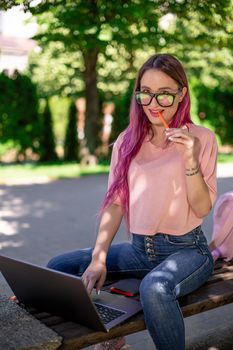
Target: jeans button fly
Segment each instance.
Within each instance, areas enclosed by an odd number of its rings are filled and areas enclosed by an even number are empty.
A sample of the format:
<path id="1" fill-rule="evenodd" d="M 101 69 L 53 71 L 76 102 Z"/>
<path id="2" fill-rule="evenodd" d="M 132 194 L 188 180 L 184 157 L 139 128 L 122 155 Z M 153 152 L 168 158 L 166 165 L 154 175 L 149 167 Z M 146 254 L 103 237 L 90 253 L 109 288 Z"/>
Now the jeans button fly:
<path id="1" fill-rule="evenodd" d="M 148 253 L 154 253 L 154 250 L 149 248 L 147 250 Z"/>

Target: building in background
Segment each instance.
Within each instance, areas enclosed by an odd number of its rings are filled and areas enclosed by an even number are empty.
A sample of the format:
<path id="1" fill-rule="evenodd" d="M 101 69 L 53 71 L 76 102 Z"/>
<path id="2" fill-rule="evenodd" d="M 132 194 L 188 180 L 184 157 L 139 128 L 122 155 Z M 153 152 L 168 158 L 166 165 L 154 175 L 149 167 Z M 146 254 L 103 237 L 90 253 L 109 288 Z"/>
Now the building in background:
<path id="1" fill-rule="evenodd" d="M 0 71 L 6 71 L 10 75 L 16 70 L 20 71 L 24 71 L 27 66 L 28 62 L 28 57 L 31 50 L 36 49 L 36 42 L 30 39 L 37 31 L 37 26 L 35 22 L 32 22 L 27 24 L 24 22 L 30 18 L 30 14 L 25 14 L 20 6 L 18 6 L 5 12 L 0 11 Z"/>

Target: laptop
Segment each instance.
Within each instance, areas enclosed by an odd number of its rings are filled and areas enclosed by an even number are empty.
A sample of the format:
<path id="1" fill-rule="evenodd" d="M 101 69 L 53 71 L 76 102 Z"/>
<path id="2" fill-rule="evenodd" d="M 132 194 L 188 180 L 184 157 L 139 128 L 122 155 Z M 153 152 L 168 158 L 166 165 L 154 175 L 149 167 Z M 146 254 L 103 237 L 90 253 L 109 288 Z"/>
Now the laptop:
<path id="1" fill-rule="evenodd" d="M 112 328 L 121 323 L 142 310 L 140 301 L 102 291 L 98 296 L 94 290 L 90 296 L 85 287 L 81 278 L 76 276 L 32 264 L 5 256 L 0 255 L 0 270 L 20 303 L 22 303 L 26 306 L 31 306 L 35 307 L 39 310 L 49 312 L 93 329 L 95 330 L 108 332 Z"/>

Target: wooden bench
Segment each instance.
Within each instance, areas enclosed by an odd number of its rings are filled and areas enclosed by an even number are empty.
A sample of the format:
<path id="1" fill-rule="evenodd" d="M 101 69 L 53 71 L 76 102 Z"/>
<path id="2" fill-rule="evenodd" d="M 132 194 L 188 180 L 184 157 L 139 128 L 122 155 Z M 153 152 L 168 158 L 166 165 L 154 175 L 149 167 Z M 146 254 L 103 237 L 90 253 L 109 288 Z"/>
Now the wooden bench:
<path id="1" fill-rule="evenodd" d="M 127 335 L 144 330 L 145 328 L 143 313 L 141 313 L 133 317 L 127 322 L 116 327 L 108 333 L 101 332 L 97 332 L 73 322 L 67 321 L 59 317 L 43 312 L 37 312 L 36 310 L 30 309 L 29 311 L 38 319 L 57 333 L 63 340 L 63 345 L 58 349 L 70 350 L 81 349 L 94 344 L 120 336 Z M 216 263 L 214 272 L 210 279 L 199 289 L 187 296 L 183 297 L 179 300 L 184 317 L 191 316 L 233 302 L 233 261 L 229 262 L 225 262 L 219 259 Z"/>

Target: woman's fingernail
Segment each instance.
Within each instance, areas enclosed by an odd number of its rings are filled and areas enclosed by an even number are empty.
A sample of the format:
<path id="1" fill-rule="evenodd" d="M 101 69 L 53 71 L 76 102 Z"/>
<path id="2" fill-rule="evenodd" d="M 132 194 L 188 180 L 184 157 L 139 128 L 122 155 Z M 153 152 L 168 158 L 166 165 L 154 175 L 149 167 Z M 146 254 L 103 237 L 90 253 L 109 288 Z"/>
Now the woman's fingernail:
<path id="1" fill-rule="evenodd" d="M 100 295 L 100 291 L 101 290 L 97 291 L 97 295 Z"/>
<path id="2" fill-rule="evenodd" d="M 173 137 L 168 137 L 168 139 L 172 141 L 173 139 Z"/>

